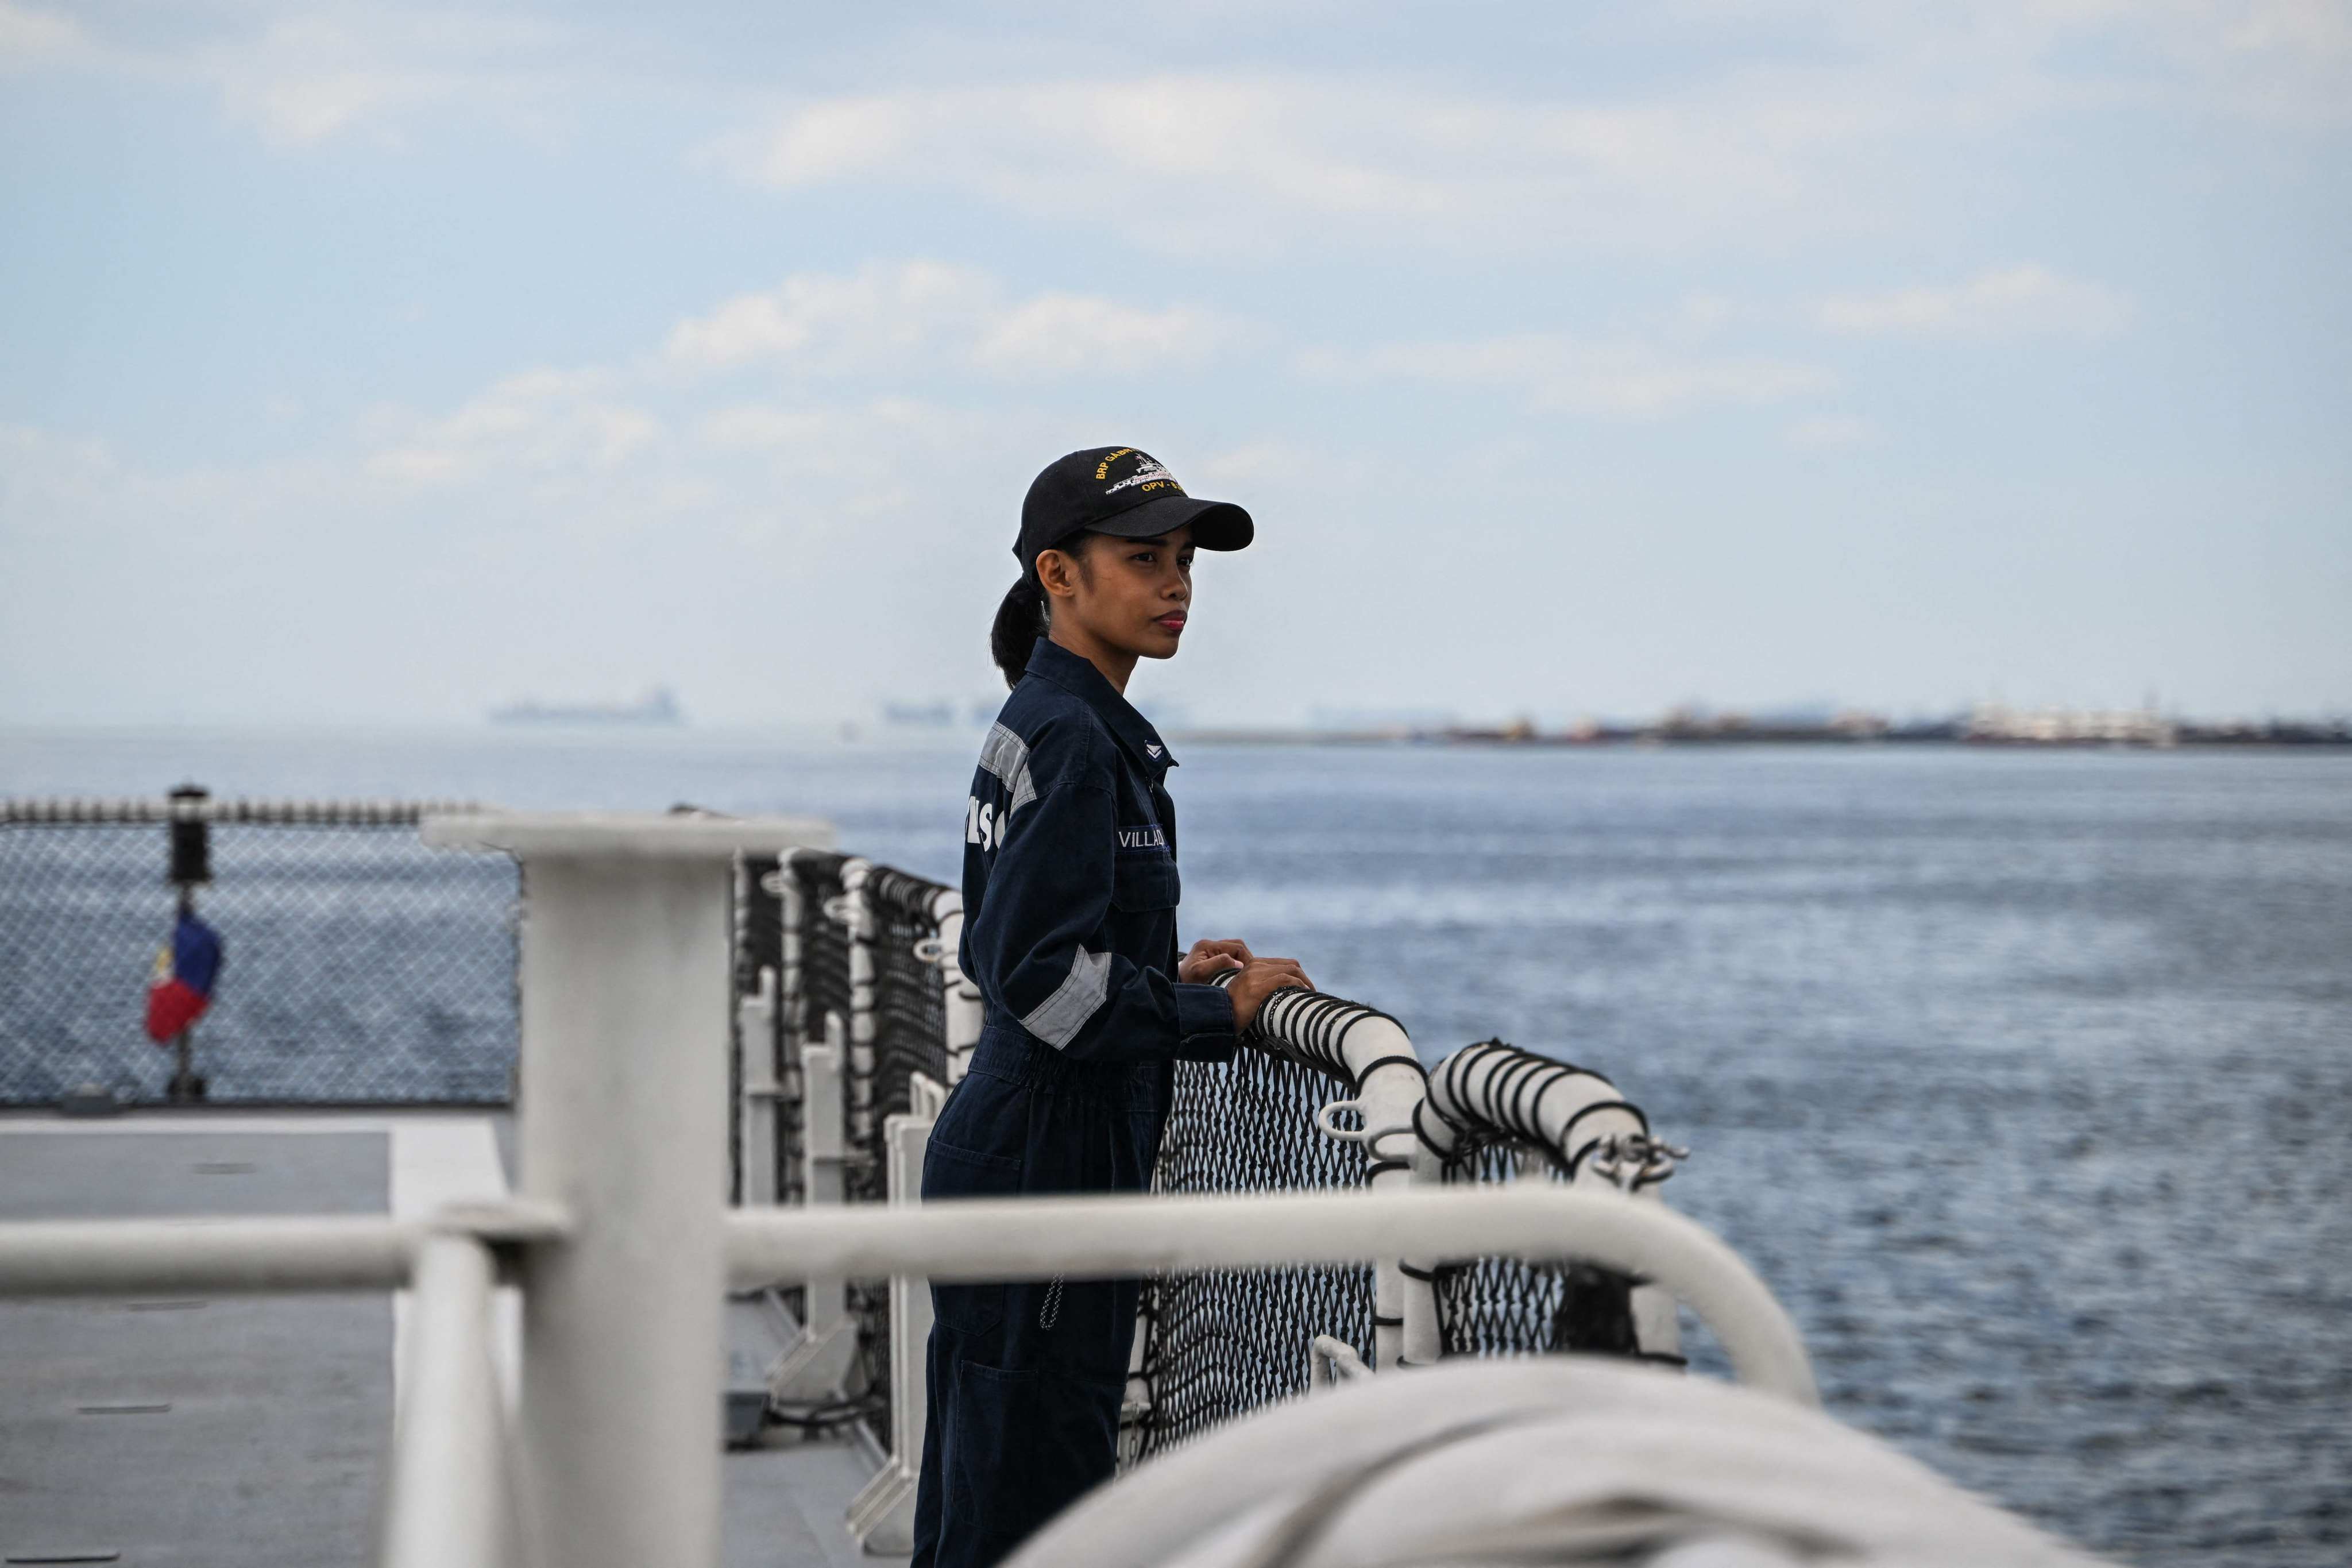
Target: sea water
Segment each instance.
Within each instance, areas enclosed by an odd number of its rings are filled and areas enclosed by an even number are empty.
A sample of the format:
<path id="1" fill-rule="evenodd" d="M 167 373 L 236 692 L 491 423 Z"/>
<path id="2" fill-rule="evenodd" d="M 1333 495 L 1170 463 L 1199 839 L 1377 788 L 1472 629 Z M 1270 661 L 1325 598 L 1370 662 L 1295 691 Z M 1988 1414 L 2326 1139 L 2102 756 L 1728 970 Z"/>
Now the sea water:
<path id="1" fill-rule="evenodd" d="M 2148 1563 L 2339 1564 L 2352 1554 L 2352 758 L 2332 753 L 1984 751 L 1955 748 L 1493 749 L 1176 747 L 1185 936 L 1234 936 L 1302 961 L 1319 985 L 1393 1012 L 1428 1058 L 1491 1035 L 1605 1072 L 1692 1156 L 1665 1194 L 1749 1259 L 1797 1319 L 1834 1413 L 2084 1545 Z M 226 795 L 470 795 L 508 805 L 805 811 L 833 817 L 846 848 L 952 881 L 975 743 L 895 746 L 790 742 L 685 735 L 0 736 L 0 793 L 152 794 L 190 777 Z"/>

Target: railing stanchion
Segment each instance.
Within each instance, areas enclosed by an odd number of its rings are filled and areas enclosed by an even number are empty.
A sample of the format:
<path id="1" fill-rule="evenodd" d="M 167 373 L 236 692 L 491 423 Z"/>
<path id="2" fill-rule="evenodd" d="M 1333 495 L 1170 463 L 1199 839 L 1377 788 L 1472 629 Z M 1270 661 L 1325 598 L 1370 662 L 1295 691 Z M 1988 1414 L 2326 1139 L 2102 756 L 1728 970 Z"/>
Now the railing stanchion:
<path id="1" fill-rule="evenodd" d="M 891 1454 L 884 1466 L 849 1505 L 846 1521 L 850 1531 L 868 1554 L 893 1554 L 911 1552 L 914 1505 L 928 1419 L 928 1347 L 934 1317 L 927 1276 L 897 1274 L 891 1277 L 889 1335 Z M 898 1207 L 919 1204 L 924 1152 L 932 1126 L 945 1100 L 945 1088 L 919 1073 L 909 1080 L 910 1111 L 885 1118 L 884 1137 L 887 1204 Z"/>
<path id="2" fill-rule="evenodd" d="M 847 1311 L 845 1279 L 835 1276 L 810 1278 L 803 1282 L 802 1334 L 769 1371 L 769 1392 L 772 1402 L 785 1405 L 824 1402 L 840 1393 L 857 1348 L 856 1323 Z M 805 1046 L 801 1054 L 805 1122 L 803 1129 L 801 1188 L 803 1206 L 831 1207 L 844 1203 L 845 1157 L 843 1086 L 843 1023 L 838 1014 L 828 1014 L 824 1021 L 826 1044 Z"/>
<path id="3" fill-rule="evenodd" d="M 407 1386 L 399 1410 L 383 1525 L 383 1568 L 495 1568 L 513 1561 L 512 1519 L 503 1412 L 491 1351 L 490 1305 L 495 1271 L 489 1249 L 472 1236 L 454 1232 L 432 1237 L 418 1248 L 413 1288 Z"/>
<path id="4" fill-rule="evenodd" d="M 934 902 L 934 915 L 938 921 L 944 1001 L 945 1042 L 949 1088 L 961 1081 L 981 1035 L 984 1020 L 984 1005 L 979 987 L 960 967 L 960 950 L 964 919 L 960 892 L 943 891 Z"/>
<path id="5" fill-rule="evenodd" d="M 856 1155 L 870 1155 L 874 1148 L 876 1105 L 876 967 L 874 946 L 877 922 L 870 903 L 869 882 L 873 868 L 866 859 L 851 858 L 843 868 L 842 921 L 847 932 L 850 999 L 846 1084 L 848 1141 Z M 881 1173 L 868 1169 L 854 1172 L 853 1187 L 862 1193 L 876 1190 Z"/>
<path id="6" fill-rule="evenodd" d="M 700 1568 L 716 1562 L 719 1479 L 723 1192 L 728 1106 L 725 1058 L 710 1044 L 729 1035 L 730 864 L 740 851 L 770 852 L 824 835 L 816 825 L 736 819 L 488 816 L 428 821 L 427 843 L 508 850 L 526 864 L 518 1142 L 520 1194 L 558 1205 L 572 1217 L 569 1238 L 523 1251 L 520 1526 L 540 1563 L 572 1568 L 632 1568 L 653 1563 Z"/>
<path id="7" fill-rule="evenodd" d="M 774 878 L 781 915 L 777 999 L 780 1019 L 778 1040 L 778 1096 L 772 1103 L 772 1125 L 777 1148 L 777 1202 L 787 1203 L 804 1199 L 800 1160 L 803 1152 L 805 1116 L 802 1074 L 802 1052 L 807 1042 L 807 1002 L 803 978 L 804 900 L 794 868 L 792 852 L 779 858 Z"/>
<path id="8" fill-rule="evenodd" d="M 778 991 L 776 969 L 761 965 L 758 989 L 737 1001 L 737 1036 L 740 1056 L 740 1102 L 738 1109 L 740 1156 L 740 1188 L 737 1201 L 747 1206 L 772 1206 L 778 1202 L 777 1106 L 783 1089 L 775 1070 L 775 1023 Z"/>

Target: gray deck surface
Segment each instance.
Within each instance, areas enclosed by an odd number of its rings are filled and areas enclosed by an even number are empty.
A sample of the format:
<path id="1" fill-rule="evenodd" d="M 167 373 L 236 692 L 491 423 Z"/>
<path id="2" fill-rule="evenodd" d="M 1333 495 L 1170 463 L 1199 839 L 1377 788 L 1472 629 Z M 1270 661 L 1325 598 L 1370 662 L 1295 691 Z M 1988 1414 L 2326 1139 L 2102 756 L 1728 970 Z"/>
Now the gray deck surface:
<path id="1" fill-rule="evenodd" d="M 118 1552 L 122 1564 L 244 1568 L 368 1563 L 393 1409 L 393 1310 L 388 1294 L 285 1298 L 0 1302 L 0 1562 L 48 1553 Z M 0 1116 L 0 1219 L 385 1212 L 389 1200 L 389 1135 L 313 1118 L 320 1131 L 205 1131 L 203 1115 L 180 1114 L 83 1131 Z M 729 1455 L 725 1461 L 724 1561 L 731 1568 L 841 1567 L 887 1561 L 859 1558 L 841 1522 L 848 1500 L 871 1471 L 866 1456 L 844 1442 Z"/>

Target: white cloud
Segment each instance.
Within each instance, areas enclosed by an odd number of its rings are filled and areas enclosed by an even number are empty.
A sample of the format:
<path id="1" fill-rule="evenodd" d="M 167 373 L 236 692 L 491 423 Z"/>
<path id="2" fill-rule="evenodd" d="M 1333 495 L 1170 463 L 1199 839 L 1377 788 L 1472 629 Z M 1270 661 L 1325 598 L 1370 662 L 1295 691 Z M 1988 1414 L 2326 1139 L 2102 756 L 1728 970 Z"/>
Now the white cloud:
<path id="1" fill-rule="evenodd" d="M 1339 65 L 1288 70 L 1165 71 L 1142 77 L 998 79 L 803 100 L 707 148 L 704 155 L 748 180 L 785 193 L 842 184 L 912 192 L 945 190 L 1168 249 L 1206 254 L 1356 246 L 1368 235 L 1441 249 L 1656 252 L 1706 240 L 1764 249 L 1892 227 L 1940 198 L 1918 178 L 1923 166 L 1998 180 L 2053 117 L 2180 110 L 2327 126 L 2352 117 L 2352 11 L 2326 0 L 2174 0 L 2152 5 L 2031 0 L 1947 10 L 1800 4 L 1773 7 L 1682 4 L 1640 20 L 1589 24 L 1551 47 L 1580 50 L 1573 88 L 1533 93 Z M 1677 65 L 1625 73 L 1610 63 L 1646 44 Z M 1692 47 L 1728 33 L 1754 48 Z"/>
<path id="2" fill-rule="evenodd" d="M 1717 230 L 1798 206 L 1843 205 L 1834 174 L 1843 150 L 1866 149 L 1887 115 L 1913 112 L 1894 95 L 1824 100 L 1739 84 L 1632 102 L 1515 101 L 1488 93 L 1438 91 L 1395 79 L 1227 74 L 966 87 L 807 101 L 759 129 L 722 139 L 706 155 L 751 181 L 786 192 L 852 180 L 968 192 L 1033 212 L 1110 228 L 1150 247 L 1231 252 L 1303 239 L 1339 244 L 1371 226 L 1430 246 L 1577 244 L 1644 248 L 1664 237 Z"/>
<path id="3" fill-rule="evenodd" d="M 2064 277 L 2045 267 L 2030 263 L 1989 270 L 1957 285 L 1917 285 L 1875 294 L 1833 298 L 1821 301 L 1812 311 L 1817 323 L 1831 331 L 1857 335 L 1917 335 L 1958 337 L 2000 337 L 2050 334 L 2099 336 L 2119 330 L 2130 316 L 2130 303 L 2124 295 L 2097 284 Z"/>
<path id="4" fill-rule="evenodd" d="M 1789 444 L 1801 448 L 1823 449 L 1849 447 L 1866 444 L 1875 437 L 1875 428 L 1869 420 L 1858 416 L 1839 415 L 1820 415 L 1801 419 L 1790 426 L 1786 434 Z"/>
<path id="5" fill-rule="evenodd" d="M 709 313 L 682 321 L 670 331 L 664 349 L 675 366 L 716 371 L 761 360 L 781 360 L 803 371 L 837 374 L 908 362 L 943 335 L 969 336 L 976 321 L 995 308 L 999 290 L 993 280 L 974 270 L 937 261 L 871 265 L 851 276 L 805 274 L 791 277 L 774 289 L 729 299 Z"/>
<path id="6" fill-rule="evenodd" d="M 78 53 L 86 46 L 80 27 L 69 17 L 16 4 L 12 0 L 0 0 L 0 69 L 23 68 L 41 60 L 54 60 Z"/>
<path id="7" fill-rule="evenodd" d="M 297 460 L 149 471 L 93 444 L 0 426 L 0 721 L 84 721 L 103 711 L 182 719 L 267 711 L 280 719 L 372 716 L 462 721 L 521 691 L 624 693 L 674 681 L 699 720 L 863 716 L 877 698 L 958 681 L 986 689 L 982 632 L 992 595 L 1011 577 L 1012 516 L 1040 453 L 1059 450 L 1063 424 L 1000 399 L 969 411 L 893 398 L 742 410 L 713 422 L 734 444 L 715 443 L 689 413 L 615 372 L 541 371 L 503 378 L 430 416 L 378 413 L 369 428 L 323 439 Z M 220 679 L 193 689 L 164 679 L 194 647 Z M 905 636 L 873 637 L 876 582 Z M 55 679 L 58 649 L 73 651 L 74 681 Z"/>
<path id="8" fill-rule="evenodd" d="M 1658 416 L 1707 405 L 1761 405 L 1778 404 L 1831 389 L 1837 380 L 1829 369 L 1803 363 L 1757 357 L 1682 355 L 1638 342 L 1591 343 L 1556 333 L 1518 333 L 1475 340 L 1388 344 L 1357 354 L 1316 350 L 1299 357 L 1302 373 L 1329 379 L 1371 376 L 1516 388 L 1538 409 L 1629 417 Z"/>
<path id="9" fill-rule="evenodd" d="M 1200 477 L 1213 483 L 1230 486 L 1265 482 L 1331 467 L 1318 454 L 1283 442 L 1267 440 L 1252 442 L 1209 455 L 1199 466 Z"/>
<path id="10" fill-rule="evenodd" d="M 1041 296 L 1000 315 L 989 324 L 972 351 L 975 363 L 1015 374 L 1068 374 L 1106 370 L 1135 372 L 1201 365 L 1240 336 L 1238 327 L 1217 313 L 1188 306 L 1147 311 L 1093 296 L 1056 293 Z"/>
<path id="11" fill-rule="evenodd" d="M 252 126 L 271 144 L 301 146 L 366 130 L 383 142 L 455 110 L 490 119 L 541 140 L 585 90 L 613 82 L 612 42 L 571 24 L 467 9 L 351 3 L 327 9 L 298 4 L 243 4 L 150 7 L 91 3 L 46 11 L 16 0 L 0 0 L 0 70 L 45 66 L 96 71 L 147 86 L 200 83 L 215 90 L 228 118 Z"/>
<path id="12" fill-rule="evenodd" d="M 801 374 L 849 374 L 947 364 L 1006 377 L 1142 372 L 1199 366 L 1242 339 L 1241 326 L 1216 312 L 1195 307 L 1141 308 L 1095 296 L 1054 291 L 1016 301 L 986 273 L 932 260 L 872 265 L 853 275 L 797 274 L 772 290 L 738 296 L 706 314 L 681 321 L 668 333 L 664 356 L 676 368 L 711 372 L 766 361 Z"/>
<path id="13" fill-rule="evenodd" d="M 901 184 L 954 185 L 1056 212 L 1104 216 L 1164 245 L 1218 243 L 1200 220 L 1269 202 L 1301 215 L 1393 213 L 1428 222 L 1470 211 L 1491 235 L 1513 232 L 1509 195 L 1576 202 L 1573 210 L 1520 207 L 1518 238 L 1607 241 L 1628 215 L 1719 220 L 1765 210 L 1868 211 L 1848 187 L 1856 163 L 1879 163 L 1889 137 L 1970 138 L 2049 110 L 2149 102 L 2313 128 L 2352 119 L 2352 12 L 2338 0 L 1989 0 L 1967 6 L 1869 6 L 1820 0 L 1680 0 L 1517 30 L 1501 17 L 1495 37 L 1555 57 L 1561 79 L 1639 81 L 1633 92 L 1507 101 L 1492 90 L 1433 89 L 1425 77 L 1377 77 L 1348 63 L 1282 75 L 1235 71 L 1233 24 L 1167 18 L 1165 58 L 1207 67 L 1128 80 L 1024 79 L 1004 62 L 1060 59 L 1084 13 L 1032 7 L 973 31 L 944 17 L 890 26 L 893 91 L 809 99 L 766 128 L 728 140 L 725 157 L 754 177 L 784 188 L 884 172 Z M 755 102 L 776 88 L 773 53 L 743 47 L 740 20 L 695 5 L 604 22 L 557 7 L 412 5 L 394 0 L 223 0 L 163 7 L 131 0 L 0 0 L 0 70 L 37 61 L 214 87 L 230 115 L 289 145 L 362 133 L 391 142 L 457 115 L 545 139 L 601 114 Z M 1251 6 L 1245 35 L 1285 58 L 1310 59 L 1328 20 L 1308 9 Z M 810 41 L 811 76 L 858 30 L 833 26 Z M 1156 215 L 1117 185 L 1121 172 L 1162 181 Z M 1405 7 L 1359 5 L 1375 38 Z M 1255 229 L 1223 234 L 1223 244 L 1275 238 Z"/>
<path id="14" fill-rule="evenodd" d="M 90 499 L 119 484 L 119 470 L 110 452 L 99 441 L 64 437 L 27 426 L 0 424 L 0 536 L 22 544 L 36 537 L 68 534 Z"/>
<path id="15" fill-rule="evenodd" d="M 365 462 L 369 477 L 407 486 L 442 485 L 479 477 L 494 468 L 507 474 L 593 481 L 595 475 L 611 470 L 660 438 L 664 425 L 652 413 L 624 399 L 614 374 L 599 370 L 541 370 L 504 377 L 442 418 L 421 422 L 404 437 L 376 450 Z"/>
<path id="16" fill-rule="evenodd" d="M 367 126 L 387 139 L 401 127 L 459 104 L 542 136 L 548 129 L 551 103 L 565 93 L 579 62 L 566 58 L 571 36 L 552 25 L 459 10 L 346 8 L 331 13 L 284 11 L 249 37 L 217 42 L 193 52 L 186 63 L 216 83 L 232 117 L 257 125 L 268 140 L 283 144 L 313 143 Z"/>
<path id="17" fill-rule="evenodd" d="M 2155 0 L 2136 6 L 2112 6 L 2113 25 L 2127 37 L 2137 37 L 2161 59 L 2171 79 L 2183 85 L 2193 103 L 2249 119 L 2311 127 L 2342 126 L 2352 118 L 2352 9 L 2338 0 Z"/>

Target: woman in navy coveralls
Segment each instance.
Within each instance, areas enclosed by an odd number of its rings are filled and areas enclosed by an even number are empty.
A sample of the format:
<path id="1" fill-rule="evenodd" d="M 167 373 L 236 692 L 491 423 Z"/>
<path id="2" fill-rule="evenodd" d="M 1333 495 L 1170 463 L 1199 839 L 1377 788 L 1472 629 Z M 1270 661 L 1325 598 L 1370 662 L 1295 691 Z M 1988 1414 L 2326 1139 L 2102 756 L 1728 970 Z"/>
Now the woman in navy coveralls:
<path id="1" fill-rule="evenodd" d="M 1223 1060 L 1273 989 L 1307 983 L 1294 961 L 1255 958 L 1241 941 L 1202 941 L 1179 958 L 1177 836 L 1165 776 L 1175 759 L 1123 693 L 1137 659 L 1174 654 L 1189 611 L 1193 550 L 1240 550 L 1255 531 L 1242 508 L 1189 498 L 1162 465 L 1132 447 L 1075 452 L 1048 467 L 1029 489 L 1015 551 L 1023 574 L 998 613 L 991 647 L 1013 690 L 984 744 L 966 810 L 961 966 L 985 998 L 984 1027 L 965 1075 L 936 1122 L 924 1162 L 923 1200 L 1146 1190 L 1166 1117 L 1175 1059 Z M 1055 1280 L 1045 1283 L 932 1286 L 936 1321 L 929 1347 L 929 1415 L 915 1523 L 914 1568 L 976 1568 L 999 1562 L 1067 1504 L 1112 1473 L 1139 1290 L 1134 1279 Z M 1225 970 L 1238 970 L 1224 989 L 1205 982 Z"/>

